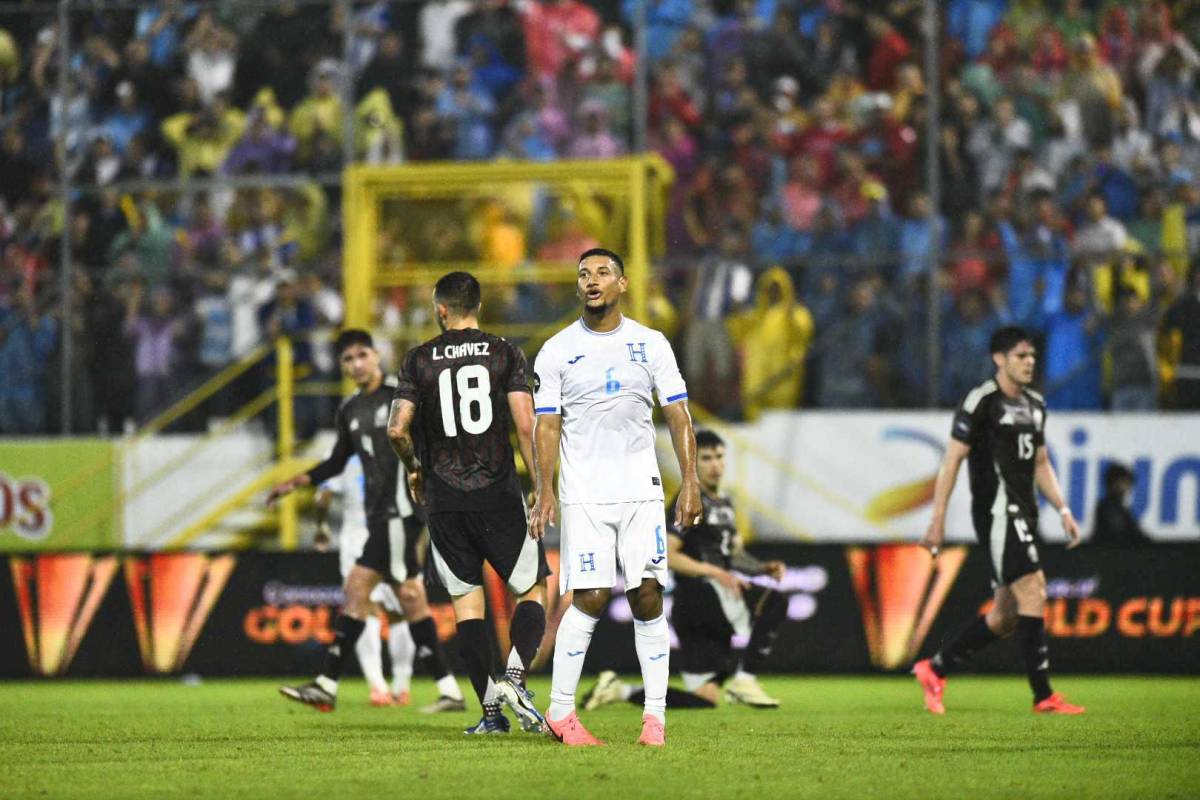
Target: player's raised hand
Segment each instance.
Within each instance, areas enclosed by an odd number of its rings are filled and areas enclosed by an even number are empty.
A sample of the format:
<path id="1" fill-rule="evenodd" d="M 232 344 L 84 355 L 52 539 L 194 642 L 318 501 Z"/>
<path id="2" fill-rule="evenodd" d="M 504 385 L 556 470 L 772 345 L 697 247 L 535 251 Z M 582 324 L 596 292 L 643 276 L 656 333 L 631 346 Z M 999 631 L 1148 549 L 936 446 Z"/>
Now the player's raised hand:
<path id="1" fill-rule="evenodd" d="M 530 517 L 529 532 L 530 537 L 535 540 L 541 540 L 545 535 L 547 527 L 555 522 L 556 516 L 556 499 L 553 491 L 548 491 L 537 494 Z"/>
<path id="2" fill-rule="evenodd" d="M 1071 550 L 1081 544 L 1081 531 L 1069 508 L 1064 508 L 1061 513 L 1061 517 L 1063 528 L 1069 539 L 1066 548 Z"/>
<path id="3" fill-rule="evenodd" d="M 674 524 L 675 529 L 679 530 L 695 526 L 700 520 L 702 509 L 700 495 L 699 481 L 693 479 L 684 482 L 677 500 Z"/>
<path id="4" fill-rule="evenodd" d="M 420 505 L 424 505 L 423 482 L 423 475 L 420 467 L 408 471 L 407 476 L 408 485 L 412 496 L 415 502 Z"/>

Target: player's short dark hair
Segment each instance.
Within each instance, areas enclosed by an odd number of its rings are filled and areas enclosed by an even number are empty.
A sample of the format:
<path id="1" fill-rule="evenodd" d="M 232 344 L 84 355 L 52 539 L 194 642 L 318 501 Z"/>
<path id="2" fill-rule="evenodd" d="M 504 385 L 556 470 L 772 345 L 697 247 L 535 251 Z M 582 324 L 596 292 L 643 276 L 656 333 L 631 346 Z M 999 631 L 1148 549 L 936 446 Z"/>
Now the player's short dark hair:
<path id="1" fill-rule="evenodd" d="M 724 440 L 714 431 L 707 429 L 700 429 L 695 432 L 697 450 L 704 449 L 709 449 L 726 446 Z"/>
<path id="2" fill-rule="evenodd" d="M 455 271 L 442 276 L 435 285 L 434 292 L 435 301 L 446 306 L 452 312 L 459 315 L 473 314 L 479 309 L 481 301 L 481 289 L 479 281 L 470 273 L 463 271 Z"/>
<path id="3" fill-rule="evenodd" d="M 345 350 L 353 346 L 361 345 L 369 348 L 374 349 L 373 339 L 370 333 L 362 329 L 346 329 L 339 334 L 335 342 L 335 351 L 340 359 Z"/>
<path id="4" fill-rule="evenodd" d="M 990 340 L 990 353 L 995 354 L 999 353 L 1003 354 L 1008 352 L 1022 342 L 1032 342 L 1033 338 L 1024 328 L 1017 326 L 1004 326 L 994 332 Z"/>
<path id="5" fill-rule="evenodd" d="M 592 256 L 602 256 L 607 258 L 617 265 L 623 276 L 625 272 L 623 261 L 619 255 L 613 251 L 602 247 L 595 247 L 587 250 L 580 255 L 577 264 Z"/>

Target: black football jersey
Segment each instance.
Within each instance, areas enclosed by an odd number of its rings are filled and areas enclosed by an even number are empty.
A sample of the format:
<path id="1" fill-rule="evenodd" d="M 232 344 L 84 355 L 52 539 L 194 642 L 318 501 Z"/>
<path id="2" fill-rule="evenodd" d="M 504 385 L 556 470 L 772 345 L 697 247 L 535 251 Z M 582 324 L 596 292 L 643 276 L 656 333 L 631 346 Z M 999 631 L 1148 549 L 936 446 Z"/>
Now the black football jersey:
<path id="1" fill-rule="evenodd" d="M 361 462 L 364 476 L 366 516 L 370 521 L 410 515 L 414 512 L 408 496 L 406 475 L 386 435 L 391 403 L 397 384 L 396 378 L 385 377 L 378 389 L 369 393 L 357 392 L 342 402 L 335 415 L 336 441 L 330 455 L 308 473 L 313 485 L 318 485 L 342 472 L 351 455 L 357 455 Z"/>
<path id="2" fill-rule="evenodd" d="M 714 497 L 701 491 L 702 512 L 699 524 L 682 530 L 676 528 L 674 522 L 678 495 L 671 503 L 666 516 L 670 532 L 683 540 L 682 550 L 687 555 L 699 561 L 716 565 L 726 570 L 730 569 L 732 553 L 737 549 L 738 539 L 734 507 L 731 499 L 725 495 Z"/>
<path id="3" fill-rule="evenodd" d="M 411 401 L 418 406 L 412 428 L 417 454 L 424 468 L 426 511 L 490 511 L 508 507 L 522 499 L 510 437 L 509 392 L 531 392 L 526 358 L 520 349 L 502 338 L 473 328 L 448 331 L 410 351 L 404 361 L 394 398 Z"/>
<path id="4" fill-rule="evenodd" d="M 1037 515 L 1034 475 L 1037 449 L 1044 446 L 1045 403 L 1041 395 L 1025 388 L 1017 398 L 1008 398 L 992 379 L 973 389 L 958 408 L 952 426 L 952 437 L 970 446 L 968 463 L 973 515 L 991 513 L 995 506 L 1006 513 L 1018 513 L 1034 521 Z M 1017 506 L 1016 512 L 1007 507 Z"/>

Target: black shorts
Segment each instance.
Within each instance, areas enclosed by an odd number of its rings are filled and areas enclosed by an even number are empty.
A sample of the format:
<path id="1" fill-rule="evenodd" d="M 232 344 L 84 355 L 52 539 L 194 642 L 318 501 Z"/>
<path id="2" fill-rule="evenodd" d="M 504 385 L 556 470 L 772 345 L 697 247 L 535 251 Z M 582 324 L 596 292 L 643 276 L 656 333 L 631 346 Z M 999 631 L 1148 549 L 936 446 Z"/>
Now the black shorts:
<path id="1" fill-rule="evenodd" d="M 992 565 L 992 586 L 1008 585 L 1025 575 L 1042 570 L 1036 543 L 1038 535 L 1037 519 L 1019 511 L 1016 506 L 1010 505 L 1000 514 L 984 513 L 974 514 L 973 521 L 977 539 L 987 549 Z"/>
<path id="2" fill-rule="evenodd" d="M 380 574 L 384 580 L 400 582 L 421 576 L 418 549 L 422 523 L 415 515 L 403 518 L 395 517 L 387 519 L 368 519 L 368 538 L 356 563 Z"/>
<path id="3" fill-rule="evenodd" d="M 550 574 L 543 543 L 530 539 L 524 509 L 519 506 L 508 511 L 432 513 L 429 517 L 430 542 L 427 579 L 438 582 L 453 596 L 462 596 L 483 585 L 483 562 L 488 562 L 515 593 L 522 594 Z"/>
<path id="4" fill-rule="evenodd" d="M 680 643 L 679 670 L 684 673 L 730 675 L 736 670 L 737 662 L 731 639 L 735 632 L 735 622 L 717 594 L 717 590 L 705 579 L 680 579 L 677 584 L 673 597 L 672 622 Z M 742 594 L 746 622 L 752 624 L 764 602 L 772 590 L 752 583 Z"/>

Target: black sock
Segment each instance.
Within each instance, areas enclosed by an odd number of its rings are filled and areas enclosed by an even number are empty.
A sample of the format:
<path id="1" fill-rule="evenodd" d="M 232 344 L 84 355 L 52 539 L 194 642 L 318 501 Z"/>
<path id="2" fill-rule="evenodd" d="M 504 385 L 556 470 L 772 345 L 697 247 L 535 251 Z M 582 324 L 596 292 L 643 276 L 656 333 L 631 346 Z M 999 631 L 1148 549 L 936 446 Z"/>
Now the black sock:
<path id="1" fill-rule="evenodd" d="M 493 674 L 495 663 L 492 640 L 488 634 L 487 625 L 483 619 L 471 619 L 457 623 L 457 632 L 458 645 L 470 679 L 479 701 L 483 706 L 489 680 Z"/>
<path id="2" fill-rule="evenodd" d="M 1048 649 L 1043 617 L 1019 616 L 1017 623 L 1017 637 L 1025 664 L 1029 682 L 1034 695 L 1035 703 L 1050 697 L 1052 693 L 1049 680 L 1049 670 Z"/>
<path id="3" fill-rule="evenodd" d="M 777 638 L 779 627 L 786 618 L 788 603 L 787 599 L 780 593 L 768 590 L 763 596 L 756 610 L 750 638 L 743 656 L 743 667 L 747 673 L 757 674 L 761 672 Z"/>
<path id="4" fill-rule="evenodd" d="M 673 709 L 689 708 L 694 709 L 707 709 L 716 708 L 715 704 L 700 696 L 686 691 L 668 687 L 666 697 L 666 708 Z M 645 690 L 639 688 L 629 695 L 628 702 L 640 706 L 644 705 L 645 699 Z"/>
<path id="5" fill-rule="evenodd" d="M 365 627 L 365 621 L 355 619 L 344 614 L 340 614 L 334 622 L 334 640 L 327 649 L 320 675 L 335 681 L 339 680 L 346 656 L 354 650 L 354 646 Z"/>
<path id="6" fill-rule="evenodd" d="M 985 615 L 980 615 L 954 634 L 930 660 L 934 672 L 941 677 L 964 668 L 974 654 L 993 642 L 998 638 L 987 624 Z"/>
<path id="7" fill-rule="evenodd" d="M 530 668 L 539 648 L 545 632 L 546 624 L 545 610 L 541 604 L 534 601 L 524 601 L 517 604 L 513 614 L 510 626 L 510 640 L 523 665 L 521 671 L 511 666 L 506 670 L 506 674 L 518 681 L 524 683 L 525 674 Z"/>
<path id="8" fill-rule="evenodd" d="M 436 681 L 450 674 L 442 655 L 437 635 L 436 626 L 432 617 L 428 617 L 418 622 L 410 622 L 409 627 L 416 649 L 416 659 L 431 675 Z"/>

